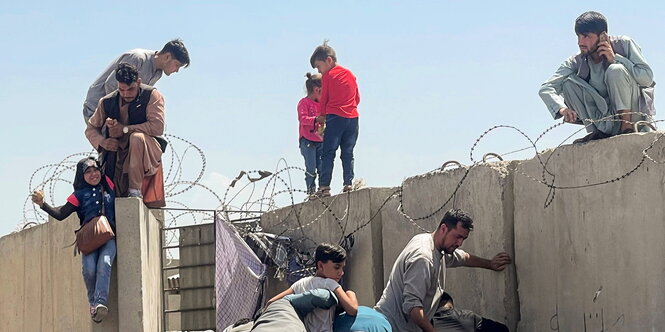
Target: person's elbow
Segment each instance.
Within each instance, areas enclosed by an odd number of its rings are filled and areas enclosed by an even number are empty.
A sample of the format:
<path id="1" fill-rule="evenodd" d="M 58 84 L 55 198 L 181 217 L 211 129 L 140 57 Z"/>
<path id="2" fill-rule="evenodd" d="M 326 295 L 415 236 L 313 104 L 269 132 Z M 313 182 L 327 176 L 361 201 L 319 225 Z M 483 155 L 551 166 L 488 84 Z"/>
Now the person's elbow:
<path id="1" fill-rule="evenodd" d="M 56 219 L 58 221 L 62 221 L 66 219 L 69 215 L 55 214 L 49 213 L 47 212 L 48 215 L 54 219 Z"/>
<path id="2" fill-rule="evenodd" d="M 349 290 L 345 291 L 347 297 L 349 298 L 345 310 L 346 313 L 352 316 L 356 316 L 358 311 L 358 306 L 359 306 L 355 292 L 351 291 L 352 290 Z"/>
<path id="3" fill-rule="evenodd" d="M 345 311 L 348 315 L 355 316 L 357 315 L 358 311 L 358 304 L 350 304 L 345 310 Z"/>

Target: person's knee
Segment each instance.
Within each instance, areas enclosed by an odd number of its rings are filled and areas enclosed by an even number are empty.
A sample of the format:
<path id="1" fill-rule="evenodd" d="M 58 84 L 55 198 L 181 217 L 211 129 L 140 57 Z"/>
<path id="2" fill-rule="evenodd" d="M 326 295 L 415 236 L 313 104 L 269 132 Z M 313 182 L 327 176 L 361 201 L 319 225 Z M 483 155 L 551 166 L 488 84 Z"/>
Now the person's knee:
<path id="1" fill-rule="evenodd" d="M 566 79 L 562 84 L 562 89 L 564 93 L 569 93 L 573 91 L 576 86 L 576 82 L 575 84 L 572 80 Z"/>
<path id="2" fill-rule="evenodd" d="M 96 270 L 94 269 L 84 269 L 82 272 L 83 278 L 86 280 L 94 280 L 96 277 Z"/>
<path id="3" fill-rule="evenodd" d="M 106 267 L 110 269 L 112 266 L 114 257 L 110 255 L 106 255 L 102 257 L 102 264 Z"/>
<path id="4" fill-rule="evenodd" d="M 605 81 L 607 85 L 611 82 L 615 82 L 617 81 L 624 82 L 629 81 L 630 75 L 626 68 L 620 64 L 610 64 L 606 70 L 605 75 Z"/>
<path id="5" fill-rule="evenodd" d="M 341 145 L 340 148 L 340 154 L 343 156 L 351 156 L 352 158 L 354 151 L 354 145 Z"/>
<path id="6" fill-rule="evenodd" d="M 146 139 L 146 135 L 144 133 L 138 132 L 133 132 L 135 133 L 131 133 L 129 139 L 129 143 L 130 145 L 137 144 L 145 144 Z"/>

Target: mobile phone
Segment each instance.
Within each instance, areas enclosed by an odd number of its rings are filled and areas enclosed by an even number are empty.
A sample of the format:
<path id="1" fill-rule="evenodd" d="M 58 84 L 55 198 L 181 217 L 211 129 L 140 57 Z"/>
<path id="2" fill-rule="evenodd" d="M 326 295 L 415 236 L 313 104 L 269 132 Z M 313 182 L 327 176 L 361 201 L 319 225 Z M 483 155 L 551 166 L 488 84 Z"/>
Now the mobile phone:
<path id="1" fill-rule="evenodd" d="M 607 32 L 603 32 L 599 35 L 599 39 L 598 43 L 601 43 L 609 41 L 609 40 Z M 605 55 L 602 56 L 602 57 L 605 61 L 607 60 Z"/>
<path id="2" fill-rule="evenodd" d="M 599 41 L 602 42 L 608 41 L 608 36 L 607 32 L 602 32 L 599 37 Z"/>

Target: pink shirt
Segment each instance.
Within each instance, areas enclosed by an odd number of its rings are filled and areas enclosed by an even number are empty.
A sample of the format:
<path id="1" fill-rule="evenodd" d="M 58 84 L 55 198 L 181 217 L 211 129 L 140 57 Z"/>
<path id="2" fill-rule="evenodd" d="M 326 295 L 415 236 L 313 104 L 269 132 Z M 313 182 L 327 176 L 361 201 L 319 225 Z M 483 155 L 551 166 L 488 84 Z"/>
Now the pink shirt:
<path id="1" fill-rule="evenodd" d="M 305 97 L 300 100 L 297 107 L 299 124 L 299 137 L 303 137 L 311 141 L 318 142 L 322 142 L 322 137 L 318 136 L 317 129 L 320 125 L 315 122 L 315 118 L 319 113 L 319 103 L 309 98 Z"/>

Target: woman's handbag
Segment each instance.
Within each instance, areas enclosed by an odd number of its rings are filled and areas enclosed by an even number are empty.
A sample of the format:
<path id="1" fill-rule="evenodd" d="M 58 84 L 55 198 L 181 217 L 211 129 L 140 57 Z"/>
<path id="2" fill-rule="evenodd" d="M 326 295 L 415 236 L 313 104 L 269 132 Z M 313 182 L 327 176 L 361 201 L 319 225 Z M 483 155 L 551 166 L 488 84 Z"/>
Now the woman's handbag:
<path id="1" fill-rule="evenodd" d="M 104 214 L 104 203 L 105 197 L 103 189 L 102 191 L 102 200 L 101 215 L 93 218 L 76 231 L 76 245 L 78 249 L 82 254 L 87 255 L 102 246 L 111 239 L 115 237 L 115 235 L 108 220 Z"/>

